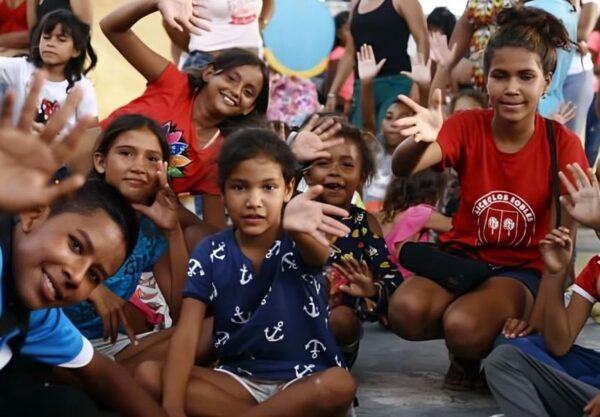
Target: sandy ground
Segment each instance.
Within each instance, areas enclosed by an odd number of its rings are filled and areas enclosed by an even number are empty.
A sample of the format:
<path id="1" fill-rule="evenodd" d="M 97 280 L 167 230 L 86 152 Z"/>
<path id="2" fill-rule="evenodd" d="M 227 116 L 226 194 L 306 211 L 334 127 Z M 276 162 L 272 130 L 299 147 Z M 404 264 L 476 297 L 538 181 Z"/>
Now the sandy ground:
<path id="1" fill-rule="evenodd" d="M 98 101 L 100 118 L 104 117 L 121 105 L 140 95 L 144 91 L 145 81 L 126 61 L 101 32 L 98 23 L 102 18 L 128 0 L 98 0 L 93 2 L 94 8 L 94 22 L 92 40 L 93 46 L 98 56 L 98 64 L 95 70 L 90 74 L 90 78 L 93 80 Z M 134 28 L 135 32 L 152 48 L 166 57 L 169 57 L 169 41 L 162 27 L 159 14 L 155 13 L 139 22 Z"/>

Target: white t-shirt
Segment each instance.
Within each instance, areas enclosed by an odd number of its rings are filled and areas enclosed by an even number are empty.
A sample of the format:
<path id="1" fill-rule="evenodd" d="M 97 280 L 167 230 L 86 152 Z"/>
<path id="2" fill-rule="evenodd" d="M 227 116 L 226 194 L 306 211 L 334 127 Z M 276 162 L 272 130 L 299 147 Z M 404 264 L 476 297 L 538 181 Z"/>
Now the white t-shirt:
<path id="1" fill-rule="evenodd" d="M 259 18 L 263 4 L 263 0 L 205 0 L 202 4 L 203 11 L 211 18 L 209 25 L 212 31 L 197 35 L 191 34 L 188 47 L 190 52 L 196 50 L 208 52 L 237 47 L 242 48 L 254 48 L 259 49 L 263 46 L 259 26 Z"/>
<path id="2" fill-rule="evenodd" d="M 33 75 L 38 69 L 24 57 L 15 58 L 7 57 L 0 57 L 0 83 L 4 83 L 16 92 L 16 97 L 12 123 L 16 124 L 18 120 L 27 95 L 30 89 L 30 83 Z M 37 111 L 36 121 L 45 123 L 51 115 L 63 105 L 67 97 L 68 81 L 55 82 L 46 80 L 40 93 Z M 83 95 L 82 99 L 77 108 L 75 113 L 68 121 L 64 129 L 70 130 L 82 116 L 98 117 L 98 113 L 95 93 L 90 80 L 83 76 L 74 86 L 81 88 Z"/>

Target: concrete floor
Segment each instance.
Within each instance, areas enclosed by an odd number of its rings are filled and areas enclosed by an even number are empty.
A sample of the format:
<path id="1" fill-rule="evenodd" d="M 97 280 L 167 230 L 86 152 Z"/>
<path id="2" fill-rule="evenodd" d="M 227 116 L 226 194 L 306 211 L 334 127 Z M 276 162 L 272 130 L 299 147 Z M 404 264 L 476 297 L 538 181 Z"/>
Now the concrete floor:
<path id="1" fill-rule="evenodd" d="M 471 392 L 455 392 L 442 389 L 443 378 L 448 366 L 448 354 L 442 341 L 418 342 L 406 342 L 378 325 L 370 324 L 365 327 L 365 333 L 358 358 L 353 371 L 359 382 L 358 396 L 360 405 L 355 411 L 357 416 L 374 417 L 431 417 L 435 416 L 456 417 L 486 417 L 499 412 L 491 395 Z M 590 230 L 581 230 L 578 236 L 577 248 L 578 252 L 576 266 L 578 271 L 584 266 L 592 255 L 600 249 L 600 242 Z M 600 327 L 590 320 L 578 342 L 585 346 L 600 349 Z"/>

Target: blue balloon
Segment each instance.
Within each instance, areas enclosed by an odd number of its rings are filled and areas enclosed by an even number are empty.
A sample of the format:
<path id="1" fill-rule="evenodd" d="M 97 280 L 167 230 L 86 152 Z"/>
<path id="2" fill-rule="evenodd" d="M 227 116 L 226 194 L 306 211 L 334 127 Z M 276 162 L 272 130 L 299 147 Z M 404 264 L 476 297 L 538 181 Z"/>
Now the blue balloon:
<path id="1" fill-rule="evenodd" d="M 335 34 L 335 27 L 333 16 L 324 2 L 317 0 L 277 0 L 274 14 L 263 34 L 265 45 L 265 55 L 270 65 L 277 71 L 286 75 L 296 75 L 308 78 L 315 76 L 326 69 L 328 56 L 333 46 Z"/>

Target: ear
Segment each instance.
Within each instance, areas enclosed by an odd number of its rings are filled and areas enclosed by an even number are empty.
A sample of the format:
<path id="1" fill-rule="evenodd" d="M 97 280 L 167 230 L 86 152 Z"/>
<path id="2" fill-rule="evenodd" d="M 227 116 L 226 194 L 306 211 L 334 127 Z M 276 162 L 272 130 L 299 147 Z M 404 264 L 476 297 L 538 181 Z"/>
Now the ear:
<path id="1" fill-rule="evenodd" d="M 205 83 L 209 81 L 211 77 L 217 73 L 217 72 L 212 64 L 209 64 L 203 69 L 201 73 L 201 77 L 202 79 Z"/>
<path id="2" fill-rule="evenodd" d="M 50 210 L 48 206 L 44 206 L 37 209 L 24 212 L 20 214 L 20 221 L 19 223 L 21 228 L 24 233 L 28 233 L 44 222 L 48 217 Z"/>
<path id="3" fill-rule="evenodd" d="M 289 202 L 293 195 L 295 189 L 296 183 L 295 178 L 292 178 L 290 182 L 285 186 L 284 197 L 284 201 L 285 203 Z"/>
<path id="4" fill-rule="evenodd" d="M 73 51 L 71 57 L 72 58 L 76 58 L 80 56 L 81 53 L 82 52 L 77 49 L 73 49 Z"/>
<path id="5" fill-rule="evenodd" d="M 553 75 L 553 73 L 549 72 L 551 73 L 546 74 L 544 78 L 545 78 L 545 86 L 544 93 L 547 93 L 548 90 L 552 81 Z"/>
<path id="6" fill-rule="evenodd" d="M 98 152 L 95 152 L 94 155 L 93 160 L 94 168 L 98 173 L 103 174 L 105 173 L 106 161 L 106 159 L 104 155 Z"/>

